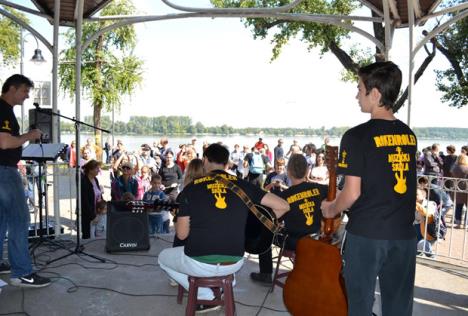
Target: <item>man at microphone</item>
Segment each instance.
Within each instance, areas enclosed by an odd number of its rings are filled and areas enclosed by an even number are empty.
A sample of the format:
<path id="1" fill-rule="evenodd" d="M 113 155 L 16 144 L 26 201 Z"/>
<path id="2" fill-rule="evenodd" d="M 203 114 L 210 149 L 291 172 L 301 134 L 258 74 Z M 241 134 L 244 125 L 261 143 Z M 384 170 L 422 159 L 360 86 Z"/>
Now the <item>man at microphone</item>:
<path id="1" fill-rule="evenodd" d="M 37 129 L 32 129 L 26 133 L 20 135 L 18 122 L 13 111 L 14 105 L 21 105 L 29 96 L 30 89 L 34 86 L 32 81 L 23 75 L 15 74 L 8 78 L 3 84 L 0 99 L 0 246 L 3 246 L 5 234 L 8 230 L 8 255 L 11 266 L 5 262 L 0 261 L 0 274 L 11 272 L 10 285 L 35 288 L 50 285 L 50 279 L 37 275 L 33 270 L 28 248 L 28 237 L 29 215 L 22 182 L 17 168 L 17 164 L 21 158 L 22 150 L 22 145 L 28 141 L 33 141 L 41 138 L 41 131 Z M 3 252 L 0 247 L 0 259 Z"/>

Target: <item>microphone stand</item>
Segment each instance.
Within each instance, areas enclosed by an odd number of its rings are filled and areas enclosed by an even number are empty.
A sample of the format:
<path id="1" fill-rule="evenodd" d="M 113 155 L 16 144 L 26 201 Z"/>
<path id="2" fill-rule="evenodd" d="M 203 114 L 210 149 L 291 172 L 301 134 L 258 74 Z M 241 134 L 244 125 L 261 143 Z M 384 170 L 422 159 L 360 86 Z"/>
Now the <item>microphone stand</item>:
<path id="1" fill-rule="evenodd" d="M 105 264 L 106 259 L 84 252 L 84 245 L 80 245 L 80 226 L 81 204 L 81 182 L 79 162 L 80 157 L 79 146 L 80 126 L 82 125 L 90 127 L 95 130 L 99 130 L 106 133 L 110 133 L 110 131 L 106 130 L 73 118 L 62 115 L 62 114 L 51 111 L 46 112 L 38 106 L 40 104 L 34 103 L 37 111 L 43 113 L 47 113 L 50 115 L 54 115 L 65 119 L 74 122 L 75 133 L 76 155 L 75 177 L 76 189 L 76 232 L 77 230 L 76 246 L 74 250 L 67 249 L 69 253 L 57 258 L 47 261 L 46 264 L 52 263 L 68 257 L 72 255 L 78 255 L 76 256 L 85 255 L 95 259 Z"/>

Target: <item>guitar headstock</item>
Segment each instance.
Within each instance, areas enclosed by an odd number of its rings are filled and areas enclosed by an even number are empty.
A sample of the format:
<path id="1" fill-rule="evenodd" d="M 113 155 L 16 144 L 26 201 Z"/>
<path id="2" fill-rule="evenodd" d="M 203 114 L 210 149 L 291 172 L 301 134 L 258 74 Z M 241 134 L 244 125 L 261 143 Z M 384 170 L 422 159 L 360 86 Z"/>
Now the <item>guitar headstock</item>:
<path id="1" fill-rule="evenodd" d="M 135 200 L 133 201 L 129 201 L 126 203 L 126 207 L 130 210 L 135 213 L 139 213 L 144 211 L 152 205 L 140 200 Z"/>
<path id="2" fill-rule="evenodd" d="M 338 146 L 332 146 L 326 145 L 325 158 L 326 165 L 330 173 L 336 169 L 337 162 L 338 158 Z"/>

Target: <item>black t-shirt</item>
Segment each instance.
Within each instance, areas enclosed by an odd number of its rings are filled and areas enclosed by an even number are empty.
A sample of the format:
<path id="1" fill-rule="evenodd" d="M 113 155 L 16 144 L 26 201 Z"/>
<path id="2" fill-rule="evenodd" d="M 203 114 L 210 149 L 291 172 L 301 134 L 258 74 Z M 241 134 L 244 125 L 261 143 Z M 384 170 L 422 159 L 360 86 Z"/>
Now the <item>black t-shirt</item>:
<path id="1" fill-rule="evenodd" d="M 0 133 L 7 133 L 13 136 L 19 136 L 19 130 L 20 128 L 17 120 L 14 114 L 13 107 L 1 98 L 0 99 Z M 21 158 L 22 152 L 22 146 L 16 148 L 6 149 L 0 149 L 0 165 L 5 166 L 9 166 L 16 167 L 18 162 Z"/>
<path id="2" fill-rule="evenodd" d="M 164 166 L 160 168 L 159 173 L 162 178 L 162 184 L 167 187 L 175 183 L 179 184 L 183 176 L 182 172 L 180 168 L 177 164 L 173 164 L 175 165 L 171 167 Z"/>
<path id="3" fill-rule="evenodd" d="M 178 217 L 190 216 L 190 232 L 185 245 L 185 254 L 192 257 L 213 255 L 232 256 L 243 256 L 244 252 L 245 234 L 245 230 L 246 222 L 249 210 L 245 204 L 237 195 L 220 183 L 216 181 L 210 176 L 206 176 L 195 180 L 184 188 L 178 198 L 180 205 Z M 247 194 L 254 203 L 259 204 L 266 192 L 259 188 L 243 180 L 222 171 L 215 171 L 237 185 Z"/>
<path id="4" fill-rule="evenodd" d="M 341 140 L 340 153 L 338 160 L 338 174 L 361 177 L 361 195 L 350 208 L 347 230 L 351 233 L 369 238 L 385 240 L 410 239 L 416 235 L 413 226 L 416 195 L 416 160 L 417 140 L 411 129 L 405 124 L 399 120 L 392 121 L 377 119 L 372 119 L 367 122 L 351 129 L 346 132 Z"/>
<path id="5" fill-rule="evenodd" d="M 284 221 L 286 231 L 291 237 L 298 238 L 308 234 L 316 233 L 320 231 L 322 214 L 320 207 L 322 201 L 326 198 L 328 190 L 327 186 L 315 183 L 303 182 L 301 184 L 295 185 L 278 194 L 290 204 L 290 211 L 285 214 L 282 218 Z"/>

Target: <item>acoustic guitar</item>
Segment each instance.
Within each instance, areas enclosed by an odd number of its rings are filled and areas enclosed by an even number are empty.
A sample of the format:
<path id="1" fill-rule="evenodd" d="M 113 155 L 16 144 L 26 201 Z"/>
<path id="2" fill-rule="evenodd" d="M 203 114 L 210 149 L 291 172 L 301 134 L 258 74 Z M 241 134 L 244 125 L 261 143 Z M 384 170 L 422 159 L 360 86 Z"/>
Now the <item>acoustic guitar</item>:
<path id="1" fill-rule="evenodd" d="M 325 315 L 336 316 L 347 316 L 347 302 L 345 293 L 344 282 L 341 275 L 342 265 L 342 259 L 338 248 L 330 244 L 337 219 L 324 219 L 323 231 L 320 240 L 316 240 L 308 236 L 301 238 L 298 242 L 296 247 L 294 267 L 288 275 L 284 288 L 283 295 L 284 302 L 289 312 L 295 316 L 321 316 Z M 327 197 L 328 202 L 334 200 L 336 195 L 336 164 L 338 147 L 326 146 L 326 152 L 327 166 L 330 174 L 329 183 L 329 189 Z"/>
<path id="2" fill-rule="evenodd" d="M 263 253 L 269 249 L 272 245 L 275 234 L 278 233 L 278 222 L 272 210 L 269 208 L 261 205 L 255 204 L 258 210 L 276 226 L 273 230 L 267 226 L 256 217 L 251 211 L 248 216 L 245 231 L 245 252 L 252 254 L 259 254 Z"/>
<path id="3" fill-rule="evenodd" d="M 421 235 L 428 241 L 432 241 L 436 239 L 430 234 L 426 231 L 426 226 L 430 231 L 430 226 L 428 225 L 433 225 L 434 221 L 434 215 L 432 214 L 427 215 L 427 211 L 426 209 L 421 203 L 417 202 L 416 203 L 416 211 L 420 214 L 422 219 L 420 223 L 420 229 Z"/>
<path id="4" fill-rule="evenodd" d="M 245 231 L 245 251 L 252 254 L 260 254 L 266 251 L 270 248 L 274 238 L 274 236 L 280 232 L 281 228 L 276 217 L 271 209 L 267 207 L 253 203 L 243 190 L 231 181 L 218 174 L 213 175 L 215 180 L 223 184 L 243 201 L 250 210 L 247 219 Z"/>

